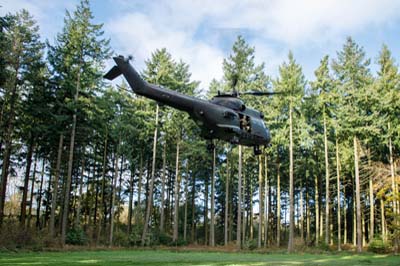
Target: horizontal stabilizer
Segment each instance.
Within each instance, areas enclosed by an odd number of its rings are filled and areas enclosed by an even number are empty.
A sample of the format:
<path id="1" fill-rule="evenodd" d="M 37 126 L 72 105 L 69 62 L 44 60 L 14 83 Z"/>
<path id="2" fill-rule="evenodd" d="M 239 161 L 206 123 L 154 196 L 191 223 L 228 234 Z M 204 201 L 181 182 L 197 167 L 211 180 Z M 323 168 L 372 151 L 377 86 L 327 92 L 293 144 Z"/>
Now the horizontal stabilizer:
<path id="1" fill-rule="evenodd" d="M 122 73 L 119 68 L 118 66 L 114 66 L 111 70 L 104 75 L 104 79 L 105 78 L 109 80 L 112 80 L 116 78 L 117 77 L 122 74 Z"/>

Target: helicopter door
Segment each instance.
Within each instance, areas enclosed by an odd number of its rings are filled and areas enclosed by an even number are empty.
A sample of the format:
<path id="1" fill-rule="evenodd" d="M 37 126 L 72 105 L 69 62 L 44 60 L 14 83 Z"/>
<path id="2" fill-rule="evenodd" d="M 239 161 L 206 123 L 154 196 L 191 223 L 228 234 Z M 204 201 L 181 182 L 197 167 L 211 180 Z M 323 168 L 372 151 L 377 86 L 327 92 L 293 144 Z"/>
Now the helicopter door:
<path id="1" fill-rule="evenodd" d="M 245 132 L 251 133 L 251 128 L 250 117 L 242 114 L 240 113 L 239 112 L 240 124 L 240 129 L 247 131 Z"/>

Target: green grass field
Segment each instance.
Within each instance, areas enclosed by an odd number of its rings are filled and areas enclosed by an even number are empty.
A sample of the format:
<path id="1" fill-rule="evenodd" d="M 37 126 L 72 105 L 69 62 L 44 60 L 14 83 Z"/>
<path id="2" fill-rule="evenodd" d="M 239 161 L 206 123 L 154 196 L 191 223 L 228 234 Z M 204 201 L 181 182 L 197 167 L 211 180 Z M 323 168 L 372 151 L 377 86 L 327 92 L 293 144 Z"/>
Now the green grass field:
<path id="1" fill-rule="evenodd" d="M 115 250 L 113 251 L 83 251 L 55 252 L 38 252 L 16 253 L 0 253 L 0 265 L 63 265 L 105 265 L 109 266 L 130 265 L 191 265 L 206 266 L 222 265 L 243 266 L 247 265 L 251 266 L 272 265 L 345 265 L 349 266 L 362 265 L 377 265 L 381 266 L 390 265 L 400 265 L 400 256 L 366 254 L 364 255 L 358 255 L 348 254 L 344 255 L 306 254 L 267 254 L 245 253 L 196 252 L 183 252 L 147 250 L 143 251 L 127 250 Z"/>

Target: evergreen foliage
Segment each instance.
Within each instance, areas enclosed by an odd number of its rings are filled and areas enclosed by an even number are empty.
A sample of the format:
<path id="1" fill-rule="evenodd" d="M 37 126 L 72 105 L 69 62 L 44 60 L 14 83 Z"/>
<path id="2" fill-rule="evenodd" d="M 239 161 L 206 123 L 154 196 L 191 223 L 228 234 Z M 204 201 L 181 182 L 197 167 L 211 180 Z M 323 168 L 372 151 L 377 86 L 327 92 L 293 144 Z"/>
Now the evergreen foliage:
<path id="1" fill-rule="evenodd" d="M 265 64 L 256 64 L 256 50 L 242 36 L 238 36 L 222 65 L 223 79 L 210 82 L 206 97 L 210 99 L 219 92 L 225 93 L 263 90 L 280 93 L 273 97 L 241 97 L 247 106 L 262 111 L 272 136 L 271 146 L 264 149 L 261 157 L 255 157 L 251 149 L 243 147 L 241 155 L 235 145 L 216 141 L 215 160 L 200 135 L 200 129 L 188 115 L 129 92 L 127 84 L 105 84 L 102 78 L 106 61 L 112 54 L 101 24 L 95 24 L 88 0 L 82 0 L 73 12 L 66 11 L 63 27 L 53 42 L 48 40 L 46 51 L 34 18 L 25 10 L 0 18 L 0 165 L 2 173 L 0 183 L 0 239 L 10 236 L 18 222 L 18 232 L 28 239 L 39 236 L 59 244 L 126 245 L 231 245 L 251 249 L 287 245 L 289 252 L 313 245 L 330 249 L 337 244 L 339 249 L 357 246 L 359 252 L 366 246 L 374 252 L 397 250 L 400 243 L 399 153 L 400 149 L 400 79 L 397 63 L 385 44 L 376 60 L 378 73 L 371 72 L 371 62 L 362 47 L 349 37 L 334 57 L 324 56 L 311 81 L 306 80 L 301 66 L 290 51 L 286 61 L 281 64 L 276 79 L 265 75 Z M 146 81 L 198 98 L 199 82 L 192 79 L 189 65 L 161 47 L 150 55 L 141 74 Z M 213 177 L 213 160 L 216 166 Z"/>

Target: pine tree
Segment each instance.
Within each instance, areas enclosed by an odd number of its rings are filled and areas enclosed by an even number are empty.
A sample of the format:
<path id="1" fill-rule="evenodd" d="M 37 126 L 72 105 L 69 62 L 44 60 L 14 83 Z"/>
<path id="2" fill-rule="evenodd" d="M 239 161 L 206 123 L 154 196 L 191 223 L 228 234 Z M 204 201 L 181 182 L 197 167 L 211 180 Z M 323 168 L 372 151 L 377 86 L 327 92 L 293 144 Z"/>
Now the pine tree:
<path id="1" fill-rule="evenodd" d="M 334 82 L 330 76 L 329 69 L 329 57 L 325 56 L 321 61 L 320 67 L 315 71 L 316 81 L 312 83 L 313 92 L 318 94 L 319 98 L 318 96 L 316 111 L 322 115 L 323 127 L 324 150 L 325 166 L 325 244 L 329 246 L 329 238 L 330 234 L 329 230 L 330 204 L 330 177 L 329 164 L 328 141 L 328 137 L 330 124 L 329 121 L 331 115 L 332 95 L 331 96 L 334 85 Z"/>
<path id="2" fill-rule="evenodd" d="M 280 109 L 288 116 L 289 122 L 289 195 L 290 204 L 289 209 L 289 235 L 288 252 L 294 252 L 294 175 L 294 161 L 293 154 L 294 150 L 293 135 L 294 124 L 293 119 L 293 113 L 299 109 L 301 99 L 304 94 L 304 90 L 306 83 L 305 78 L 302 72 L 301 66 L 297 64 L 291 52 L 290 51 L 288 58 L 288 62 L 281 65 L 279 69 L 279 78 L 275 81 L 274 86 L 277 92 L 281 92 L 286 94 L 285 99 L 280 102 Z"/>
<path id="3" fill-rule="evenodd" d="M 249 90 L 263 90 L 265 84 L 268 80 L 267 76 L 264 73 L 264 64 L 256 65 L 254 61 L 255 55 L 255 49 L 247 44 L 245 40 L 242 36 L 238 36 L 232 48 L 232 52 L 223 62 L 223 69 L 224 75 L 222 85 L 217 82 L 212 83 L 211 91 L 222 89 L 223 92 L 234 91 L 241 92 Z M 240 190 L 242 186 L 241 181 L 239 177 L 238 189 L 238 205 L 237 240 L 237 245 L 240 249 L 242 242 L 240 238 L 241 233 L 242 222 L 240 217 L 242 212 L 241 208 L 242 202 Z M 245 103 L 251 105 L 256 102 L 254 99 L 248 98 Z M 239 157 L 239 171 L 242 169 L 241 165 L 242 163 L 240 159 L 241 155 Z M 239 172 L 239 176 L 240 178 L 243 173 Z"/>
<path id="4" fill-rule="evenodd" d="M 22 93 L 29 91 L 32 86 L 37 86 L 39 78 L 36 74 L 41 71 L 43 63 L 42 60 L 44 44 L 40 41 L 39 28 L 27 10 L 22 10 L 14 16 L 7 16 L 7 29 L 2 36 L 2 44 L 4 51 L 2 48 L 2 58 L 9 68 L 3 84 L 4 92 L 1 114 L 1 127 L 3 132 L 1 138 L 1 143 L 4 143 L 3 163 L 2 167 L 0 191 L 0 227 L 3 221 L 5 199 L 8 177 L 11 164 L 10 160 L 12 149 L 15 130 L 16 118 L 21 109 L 19 104 Z"/>
<path id="5" fill-rule="evenodd" d="M 189 95 L 194 93 L 194 89 L 198 86 L 198 82 L 194 82 L 190 80 L 191 75 L 189 71 L 189 66 L 180 60 L 177 64 L 165 48 L 160 50 L 156 50 L 152 55 L 150 59 L 146 61 L 146 68 L 143 73 L 144 78 L 151 83 L 164 86 L 170 89 L 178 91 Z M 181 142 L 184 137 L 185 131 L 192 122 L 190 122 L 184 113 L 171 109 L 167 109 L 165 114 L 167 121 L 164 123 L 163 128 L 167 137 L 176 142 L 175 179 L 175 188 L 174 229 L 173 239 L 175 242 L 178 238 L 178 224 L 179 196 L 180 177 L 179 173 L 180 159 L 180 148 Z M 154 179 L 153 168 L 150 183 L 150 193 L 149 202 L 147 202 L 146 217 L 142 237 L 142 246 L 144 243 L 144 239 L 147 233 L 147 224 L 150 218 L 149 216 L 152 208 L 152 194 Z M 153 164 L 155 168 L 155 162 L 157 139 L 156 131 L 155 130 L 153 142 L 154 143 L 153 152 Z M 158 120 L 158 111 L 156 111 L 156 123 Z M 159 110 L 157 106 L 155 110 Z"/>
<path id="6" fill-rule="evenodd" d="M 353 145 L 354 161 L 356 200 L 356 215 L 357 251 L 362 252 L 361 199 L 359 168 L 359 162 L 360 140 L 378 132 L 374 126 L 374 122 L 377 116 L 372 112 L 370 108 L 374 95 L 368 91 L 371 87 L 372 79 L 369 68 L 370 60 L 365 58 L 365 53 L 362 47 L 358 46 L 351 38 L 348 38 L 341 51 L 337 53 L 337 59 L 333 61 L 332 67 L 339 84 L 339 93 L 342 98 L 342 103 L 340 107 L 340 113 L 338 113 L 338 118 L 341 122 L 342 131 L 352 140 Z"/>
<path id="7" fill-rule="evenodd" d="M 68 225 L 68 220 L 70 204 L 70 189 L 72 180 L 73 162 L 74 156 L 77 119 L 79 107 L 79 97 L 82 92 L 91 94 L 101 82 L 101 68 L 104 59 L 109 56 L 108 40 L 102 39 L 103 32 L 101 24 L 97 25 L 92 23 L 93 17 L 88 0 L 82 0 L 77 7 L 73 14 L 66 12 L 63 31 L 57 35 L 56 45 L 49 47 L 49 60 L 54 70 L 54 74 L 60 82 L 60 86 L 69 96 L 71 100 L 71 107 L 73 110 L 71 128 L 71 133 L 69 151 L 68 167 L 64 200 L 61 231 L 61 240 L 64 244 Z"/>
<path id="8" fill-rule="evenodd" d="M 392 228 L 398 228 L 398 201 L 397 188 L 396 190 L 397 183 L 395 179 L 396 171 L 394 160 L 394 148 L 396 145 L 393 140 L 398 139 L 399 125 L 399 115 L 400 105 L 397 100 L 400 96 L 400 76 L 398 72 L 398 68 L 395 64 L 394 58 L 392 56 L 390 51 L 386 45 L 383 45 L 378 58 L 379 70 L 377 79 L 375 83 L 377 93 L 379 94 L 381 100 L 377 111 L 383 119 L 380 121 L 382 122 L 381 126 L 386 134 L 381 137 L 380 143 L 384 143 L 383 146 L 387 146 L 389 150 L 389 154 L 390 174 L 392 195 L 393 217 Z M 397 250 L 399 245 L 398 232 L 393 232 L 395 248 Z M 383 240 L 387 239 L 385 233 L 383 233 Z"/>

